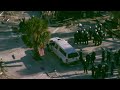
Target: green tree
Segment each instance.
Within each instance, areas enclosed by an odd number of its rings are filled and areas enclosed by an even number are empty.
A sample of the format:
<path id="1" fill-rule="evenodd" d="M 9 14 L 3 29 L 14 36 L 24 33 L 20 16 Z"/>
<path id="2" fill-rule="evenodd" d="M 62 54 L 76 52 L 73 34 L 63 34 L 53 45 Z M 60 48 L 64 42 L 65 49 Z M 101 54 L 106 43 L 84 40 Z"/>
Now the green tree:
<path id="1" fill-rule="evenodd" d="M 43 50 L 46 44 L 47 43 L 48 43 L 50 36 L 50 32 L 48 30 L 48 25 L 47 21 L 36 17 L 32 17 L 32 18 L 26 21 L 25 20 L 25 19 L 22 20 L 19 25 L 19 30 L 22 34 L 22 39 L 26 45 L 27 46 L 34 49 L 35 55 L 38 56 L 39 56 L 39 48 L 43 48 Z"/>

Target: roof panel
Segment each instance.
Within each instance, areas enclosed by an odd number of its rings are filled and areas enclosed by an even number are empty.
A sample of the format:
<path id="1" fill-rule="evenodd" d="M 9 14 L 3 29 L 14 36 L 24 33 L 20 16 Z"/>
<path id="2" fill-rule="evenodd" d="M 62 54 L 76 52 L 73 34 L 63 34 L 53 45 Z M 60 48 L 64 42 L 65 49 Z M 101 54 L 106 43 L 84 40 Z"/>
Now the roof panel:
<path id="1" fill-rule="evenodd" d="M 65 40 L 58 37 L 53 38 L 51 39 L 56 42 L 66 53 L 70 53 L 75 52 L 77 51 L 66 41 Z M 61 40 L 58 40 L 59 39 Z"/>

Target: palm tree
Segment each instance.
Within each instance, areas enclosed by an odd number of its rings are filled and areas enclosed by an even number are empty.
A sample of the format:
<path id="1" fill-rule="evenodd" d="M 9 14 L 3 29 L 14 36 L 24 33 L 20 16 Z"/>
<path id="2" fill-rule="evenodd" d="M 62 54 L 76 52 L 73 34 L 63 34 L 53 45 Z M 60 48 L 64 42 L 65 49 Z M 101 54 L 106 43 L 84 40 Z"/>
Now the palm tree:
<path id="1" fill-rule="evenodd" d="M 23 18 L 23 21 L 20 22 L 19 27 L 21 29 L 19 29 L 22 35 L 22 38 L 25 44 L 29 47 L 33 48 L 35 53 L 35 55 L 37 55 L 38 57 L 39 53 L 39 49 L 42 48 L 44 50 L 45 45 L 48 43 L 50 36 L 50 32 L 46 29 L 48 29 L 48 25 L 47 21 L 36 17 L 32 17 L 32 18 L 27 21 L 26 22 Z"/>

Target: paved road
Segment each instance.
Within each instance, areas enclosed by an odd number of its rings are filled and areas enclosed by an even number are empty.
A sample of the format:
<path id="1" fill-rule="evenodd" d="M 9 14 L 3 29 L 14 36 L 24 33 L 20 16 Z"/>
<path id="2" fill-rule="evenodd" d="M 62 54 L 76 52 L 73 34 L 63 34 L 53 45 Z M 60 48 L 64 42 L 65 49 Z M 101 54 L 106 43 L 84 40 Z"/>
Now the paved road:
<path id="1" fill-rule="evenodd" d="M 52 72 L 53 74 L 53 69 L 56 69 L 59 77 L 56 78 L 61 78 L 66 79 L 64 78 L 69 78 L 78 79 L 76 78 L 82 79 L 86 79 L 91 78 L 91 74 L 90 70 L 88 75 L 87 73 L 87 75 L 83 73 L 82 65 L 79 63 L 75 66 L 69 66 L 69 67 L 62 64 L 60 60 L 57 57 L 57 56 L 52 53 L 48 52 L 47 50 L 45 51 L 46 55 L 44 56 L 42 61 L 37 62 L 33 60 L 30 52 L 28 48 L 25 47 L 21 39 L 18 39 L 18 42 L 16 42 L 16 37 L 12 37 L 12 34 L 8 32 L 10 31 L 8 29 L 4 29 L 4 34 L 2 28 L 1 31 L 2 32 L 0 36 L 0 43 L 2 43 L 1 45 L 1 49 L 0 56 L 2 56 L 6 63 L 4 63 L 8 66 L 7 70 L 8 70 L 7 74 L 14 78 L 22 78 L 22 79 L 26 78 L 33 79 L 31 78 L 38 79 L 36 78 L 48 79 L 53 76 L 55 76 L 54 74 L 48 75 L 51 77 L 48 77 L 46 73 Z M 94 50 L 97 50 L 97 58 L 96 62 L 100 63 L 99 62 L 101 57 L 100 58 L 100 53 L 99 51 L 101 46 L 107 47 L 118 48 L 120 44 L 118 41 L 119 40 L 113 41 L 112 39 L 108 39 L 105 41 L 102 42 L 104 43 L 100 46 L 93 47 L 93 44 L 90 42 L 88 46 L 80 45 L 82 46 L 73 45 L 73 39 L 69 40 L 69 36 L 68 38 L 69 34 L 68 36 L 67 34 L 65 38 L 63 34 L 62 37 L 69 41 L 71 45 L 72 45 L 77 49 L 82 48 L 84 52 L 85 53 L 90 52 Z M 14 54 L 16 58 L 15 60 L 14 60 L 11 55 Z M 62 29 L 63 31 L 64 27 L 59 27 L 61 31 Z M 73 38 L 71 35 L 70 37 Z M 6 34 L 5 31 L 5 30 L 6 30 Z M 6 39 L 7 37 L 7 41 Z"/>
<path id="2" fill-rule="evenodd" d="M 32 58 L 31 54 L 31 50 L 25 46 L 20 38 L 17 38 L 17 36 L 12 34 L 11 29 L 6 25 L 2 26 L 0 25 L 1 26 L 0 31 L 0 57 L 2 57 L 5 62 L 6 67 L 7 71 L 6 74 L 12 78 L 25 79 L 48 79 L 52 78 L 65 79 L 92 79 L 90 70 L 88 74 L 85 74 L 84 75 L 82 66 L 79 62 L 77 65 L 73 66 L 67 66 L 63 64 L 62 63 L 57 57 L 56 55 L 50 52 L 48 52 L 45 48 L 45 56 L 43 56 L 41 61 L 36 61 Z M 98 46 L 94 46 L 91 40 L 89 43 L 89 45 L 74 45 L 73 42 L 73 33 L 75 32 L 74 28 L 69 29 L 64 27 L 56 27 L 58 28 L 49 27 L 49 29 L 52 33 L 53 31 L 52 37 L 57 36 L 58 36 L 65 39 L 73 46 L 78 50 L 82 48 L 84 52 L 84 54 L 85 56 L 87 52 L 88 53 L 94 50 L 97 52 L 97 60 L 94 62 L 98 63 L 100 62 L 101 56 L 100 47 L 113 48 L 118 49 L 120 45 L 120 40 L 113 40 L 110 38 L 106 39 L 108 40 L 103 41 L 102 45 Z M 12 58 L 13 53 L 15 55 L 15 59 Z M 55 68 L 57 72 L 55 74 L 54 70 Z M 116 70 L 115 73 L 117 73 Z M 17 39 L 17 43 L 16 41 Z"/>

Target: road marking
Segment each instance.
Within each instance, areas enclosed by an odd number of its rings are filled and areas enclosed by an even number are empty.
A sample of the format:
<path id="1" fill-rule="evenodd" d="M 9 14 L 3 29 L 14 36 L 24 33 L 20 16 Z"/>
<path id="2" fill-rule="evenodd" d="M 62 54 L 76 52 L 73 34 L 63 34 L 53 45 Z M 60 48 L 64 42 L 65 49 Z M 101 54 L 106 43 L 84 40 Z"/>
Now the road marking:
<path id="1" fill-rule="evenodd" d="M 60 29 L 58 28 L 57 28 L 51 33 L 54 33 Z"/>

